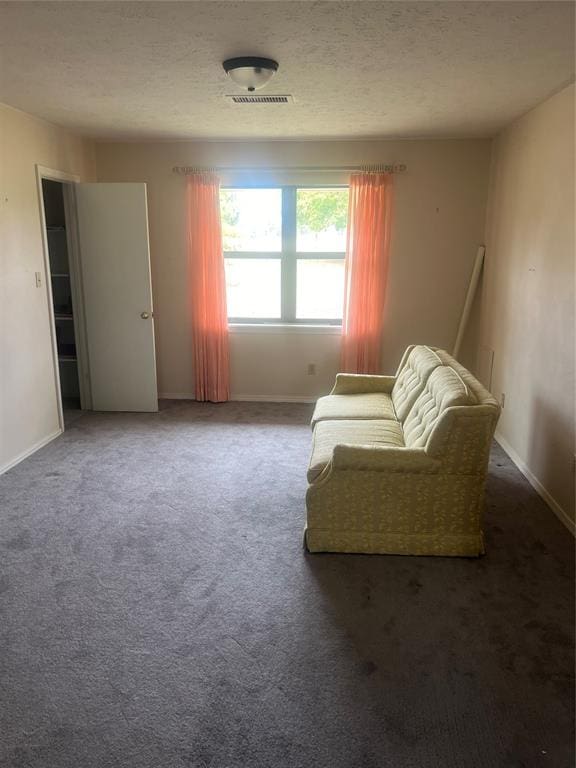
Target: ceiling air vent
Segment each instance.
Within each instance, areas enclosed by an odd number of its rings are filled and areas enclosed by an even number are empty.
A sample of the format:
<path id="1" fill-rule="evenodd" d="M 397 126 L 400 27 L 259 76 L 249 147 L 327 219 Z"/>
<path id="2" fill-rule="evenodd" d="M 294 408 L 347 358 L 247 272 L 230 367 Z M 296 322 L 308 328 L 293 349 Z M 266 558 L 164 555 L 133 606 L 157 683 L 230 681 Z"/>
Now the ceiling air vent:
<path id="1" fill-rule="evenodd" d="M 293 97 L 290 95 L 271 95 L 249 94 L 235 94 L 233 95 L 227 95 L 225 98 L 229 101 L 236 104 L 287 104 L 293 102 Z"/>

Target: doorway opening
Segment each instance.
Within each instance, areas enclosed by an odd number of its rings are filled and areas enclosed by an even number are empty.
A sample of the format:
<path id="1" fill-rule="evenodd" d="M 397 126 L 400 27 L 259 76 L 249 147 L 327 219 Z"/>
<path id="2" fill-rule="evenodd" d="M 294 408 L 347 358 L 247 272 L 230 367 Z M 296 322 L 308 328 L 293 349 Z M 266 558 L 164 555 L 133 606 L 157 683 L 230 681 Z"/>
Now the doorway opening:
<path id="1" fill-rule="evenodd" d="M 43 240 L 45 280 L 39 272 L 36 277 L 36 285 L 45 284 L 52 345 L 54 385 L 59 424 L 62 430 L 82 415 L 83 410 L 155 412 L 158 407 L 148 231 L 146 188 L 142 183 L 80 183 L 78 177 L 37 165 L 37 183 Z"/>
<path id="2" fill-rule="evenodd" d="M 77 333 L 78 320 L 75 310 L 74 277 L 70 255 L 70 224 L 66 208 L 64 182 L 42 178 L 42 194 L 49 265 L 50 294 L 52 302 L 52 311 L 58 363 L 60 395 L 64 424 L 64 428 L 81 415 L 82 404 L 81 395 Z"/>

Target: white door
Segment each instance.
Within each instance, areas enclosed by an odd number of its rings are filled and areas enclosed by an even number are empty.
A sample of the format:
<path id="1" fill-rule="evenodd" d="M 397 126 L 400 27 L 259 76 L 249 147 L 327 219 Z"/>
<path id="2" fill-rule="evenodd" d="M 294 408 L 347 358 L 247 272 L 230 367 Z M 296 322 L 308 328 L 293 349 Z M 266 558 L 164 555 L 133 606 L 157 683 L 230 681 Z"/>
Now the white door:
<path id="1" fill-rule="evenodd" d="M 146 186 L 142 183 L 88 183 L 75 185 L 76 195 L 80 256 L 92 403 L 93 410 L 112 411 L 157 411 L 158 407 L 148 232 Z"/>

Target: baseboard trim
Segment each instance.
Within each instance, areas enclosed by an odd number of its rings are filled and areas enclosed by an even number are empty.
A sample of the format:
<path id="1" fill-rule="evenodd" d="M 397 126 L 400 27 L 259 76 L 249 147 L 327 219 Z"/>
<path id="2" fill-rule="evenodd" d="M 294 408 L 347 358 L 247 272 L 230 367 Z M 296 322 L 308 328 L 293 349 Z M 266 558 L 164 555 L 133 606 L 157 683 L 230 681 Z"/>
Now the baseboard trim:
<path id="1" fill-rule="evenodd" d="M 576 536 L 576 524 L 546 489 L 531 471 L 526 464 L 500 433 L 496 431 L 495 436 L 495 440 L 508 455 L 516 466 L 536 491 L 551 509 L 567 529 L 571 532 L 573 536 Z"/>
<path id="2" fill-rule="evenodd" d="M 0 467 L 0 475 L 2 475 L 46 445 L 64 432 L 60 427 L 59 429 L 50 435 L 38 441 L 28 449 L 18 455 L 7 463 Z"/>
<path id="3" fill-rule="evenodd" d="M 260 402 L 283 403 L 316 403 L 317 397 L 301 395 L 260 395 L 238 394 L 232 394 L 230 400 L 242 402 Z"/>
<path id="4" fill-rule="evenodd" d="M 195 400 L 195 393 L 158 393 L 158 399 L 183 400 Z"/>
<path id="5" fill-rule="evenodd" d="M 318 397 L 301 395 L 256 395 L 232 393 L 230 400 L 238 402 L 261 402 L 284 403 L 315 403 Z M 195 393 L 161 393 L 157 396 L 161 399 L 188 400 L 195 400 Z"/>

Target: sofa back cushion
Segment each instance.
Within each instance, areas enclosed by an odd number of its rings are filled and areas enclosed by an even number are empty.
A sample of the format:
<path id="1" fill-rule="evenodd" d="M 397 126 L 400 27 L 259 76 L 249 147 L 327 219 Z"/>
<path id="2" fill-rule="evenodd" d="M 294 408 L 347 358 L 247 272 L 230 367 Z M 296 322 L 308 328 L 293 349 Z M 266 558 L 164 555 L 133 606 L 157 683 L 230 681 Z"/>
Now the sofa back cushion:
<path id="1" fill-rule="evenodd" d="M 443 413 L 450 407 L 471 405 L 475 403 L 475 399 L 456 371 L 447 366 L 440 366 L 433 370 L 424 386 L 423 390 L 417 398 L 403 424 L 404 436 L 406 446 L 412 448 L 425 448 L 430 436 Z"/>
<path id="2" fill-rule="evenodd" d="M 412 348 L 407 357 L 400 367 L 391 394 L 392 401 L 398 420 L 403 422 L 423 389 L 428 378 L 433 370 L 443 363 L 435 352 L 427 346 L 417 345 Z"/>

